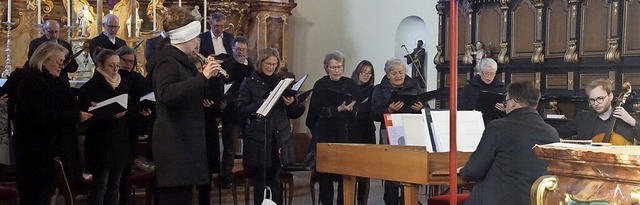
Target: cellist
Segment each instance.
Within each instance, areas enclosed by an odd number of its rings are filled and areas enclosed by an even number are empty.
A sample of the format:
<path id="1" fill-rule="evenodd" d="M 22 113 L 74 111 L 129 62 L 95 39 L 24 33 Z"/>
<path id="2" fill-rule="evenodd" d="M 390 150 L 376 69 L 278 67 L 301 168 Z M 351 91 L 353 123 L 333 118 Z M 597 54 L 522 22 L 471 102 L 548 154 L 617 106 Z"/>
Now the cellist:
<path id="1" fill-rule="evenodd" d="M 569 138 L 577 140 L 588 140 L 593 139 L 596 141 L 594 137 L 600 134 L 609 132 L 611 135 L 610 141 L 606 141 L 602 140 L 602 142 L 610 142 L 615 145 L 621 145 L 621 143 L 613 143 L 614 142 L 625 142 L 622 144 L 632 144 L 636 140 L 640 140 L 640 122 L 636 113 L 630 113 L 623 108 L 621 104 L 617 105 L 612 105 L 612 101 L 617 97 L 612 94 L 612 86 L 610 81 L 605 79 L 599 79 L 593 81 L 585 88 L 585 92 L 588 96 L 588 103 L 591 110 L 582 112 L 576 115 L 574 120 L 562 126 L 556 128 L 561 138 Z M 610 128 L 612 123 L 615 123 L 613 129 Z"/>

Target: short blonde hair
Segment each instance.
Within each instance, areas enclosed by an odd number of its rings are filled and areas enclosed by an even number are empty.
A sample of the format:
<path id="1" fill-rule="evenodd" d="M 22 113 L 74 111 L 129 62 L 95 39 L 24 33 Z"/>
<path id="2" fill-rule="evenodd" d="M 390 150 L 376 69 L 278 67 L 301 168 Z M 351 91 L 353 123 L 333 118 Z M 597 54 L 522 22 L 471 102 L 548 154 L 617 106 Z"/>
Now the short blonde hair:
<path id="1" fill-rule="evenodd" d="M 38 47 L 34 52 L 29 60 L 29 64 L 28 64 L 31 69 L 35 69 L 41 71 L 42 71 L 42 67 L 43 63 L 57 52 L 63 52 L 65 56 L 68 52 L 68 50 L 61 45 L 56 43 L 50 42 L 45 42 L 39 46 Z"/>

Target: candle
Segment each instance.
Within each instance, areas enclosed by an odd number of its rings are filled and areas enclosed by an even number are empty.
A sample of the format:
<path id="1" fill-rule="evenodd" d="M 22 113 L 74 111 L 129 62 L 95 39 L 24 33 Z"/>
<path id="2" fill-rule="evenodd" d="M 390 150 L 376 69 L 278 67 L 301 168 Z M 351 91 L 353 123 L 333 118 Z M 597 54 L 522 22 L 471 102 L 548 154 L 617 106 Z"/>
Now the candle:
<path id="1" fill-rule="evenodd" d="M 157 23 L 156 25 L 157 19 L 157 0 L 154 0 L 153 9 L 153 30 L 156 31 L 157 29 Z"/>
<path id="2" fill-rule="evenodd" d="M 42 24 L 42 19 L 41 12 L 42 11 L 41 7 L 42 9 L 41 5 L 41 1 L 38 1 L 37 8 L 38 12 L 37 13 L 37 22 L 38 24 Z"/>
<path id="3" fill-rule="evenodd" d="M 203 19 L 204 21 L 202 30 L 203 32 L 206 31 L 207 21 L 207 9 L 208 11 L 207 4 L 207 0 L 204 0 L 204 8 L 203 6 L 204 14 L 204 19 Z"/>
<path id="4" fill-rule="evenodd" d="M 67 0 L 67 26 L 69 26 L 70 28 L 71 24 L 71 5 L 70 0 Z"/>
<path id="5" fill-rule="evenodd" d="M 178 3 L 179 7 L 182 7 L 182 0 L 179 0 Z"/>
<path id="6" fill-rule="evenodd" d="M 7 8 L 8 6 L 7 17 L 7 22 L 11 22 L 11 1 L 13 0 L 8 0 L 8 4 Z"/>

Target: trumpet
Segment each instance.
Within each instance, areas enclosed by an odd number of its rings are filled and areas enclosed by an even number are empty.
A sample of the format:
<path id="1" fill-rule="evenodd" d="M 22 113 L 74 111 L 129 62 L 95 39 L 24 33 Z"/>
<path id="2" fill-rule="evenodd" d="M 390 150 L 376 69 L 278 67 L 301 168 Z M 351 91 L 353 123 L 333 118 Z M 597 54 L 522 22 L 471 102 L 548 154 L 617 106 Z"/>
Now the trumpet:
<path id="1" fill-rule="evenodd" d="M 203 55 L 199 53 L 195 53 L 202 61 L 205 66 L 209 63 L 209 58 L 214 59 L 215 61 L 215 57 L 212 55 L 211 54 L 208 58 L 203 56 Z M 220 66 L 219 74 L 220 74 L 225 78 L 229 78 L 229 75 L 226 70 L 225 70 L 221 67 Z M 218 63 L 222 63 L 220 61 L 216 60 Z"/>

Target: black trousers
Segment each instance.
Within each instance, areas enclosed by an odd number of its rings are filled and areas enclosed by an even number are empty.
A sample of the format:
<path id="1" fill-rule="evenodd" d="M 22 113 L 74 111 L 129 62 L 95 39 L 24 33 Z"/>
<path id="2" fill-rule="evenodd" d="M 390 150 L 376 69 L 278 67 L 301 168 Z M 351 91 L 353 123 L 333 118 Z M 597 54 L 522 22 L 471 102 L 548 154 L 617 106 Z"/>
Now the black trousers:
<path id="1" fill-rule="evenodd" d="M 178 186 L 174 187 L 159 187 L 158 190 L 159 205 L 192 205 L 191 199 L 192 191 L 193 186 Z"/>
<path id="2" fill-rule="evenodd" d="M 334 182 L 338 182 L 338 195 L 336 201 L 338 205 L 344 205 L 343 184 L 342 176 L 336 174 L 316 173 L 318 178 L 319 188 L 319 196 L 320 204 L 325 205 L 334 205 Z"/>

